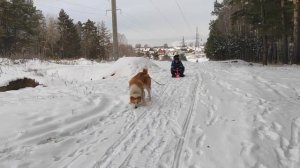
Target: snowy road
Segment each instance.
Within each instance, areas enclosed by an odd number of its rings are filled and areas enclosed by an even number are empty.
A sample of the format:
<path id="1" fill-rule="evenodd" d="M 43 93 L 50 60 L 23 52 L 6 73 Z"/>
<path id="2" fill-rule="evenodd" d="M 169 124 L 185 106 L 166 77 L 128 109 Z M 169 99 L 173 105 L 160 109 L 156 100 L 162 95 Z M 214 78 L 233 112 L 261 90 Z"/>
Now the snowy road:
<path id="1" fill-rule="evenodd" d="M 143 58 L 123 58 L 114 63 L 104 63 L 100 64 L 82 60 L 70 65 L 33 61 L 23 64 L 1 63 L 0 84 L 4 84 L 13 78 L 26 76 L 36 79 L 47 86 L 0 93 L 0 167 L 7 168 L 83 168 L 237 168 L 295 168 L 300 166 L 298 153 L 290 153 L 291 124 L 292 120 L 300 116 L 300 81 L 299 74 L 300 68 L 296 66 L 272 67 L 253 66 L 241 61 L 237 63 L 227 62 L 207 62 L 199 63 L 183 62 L 187 70 L 185 78 L 178 79 L 170 78 L 169 70 L 170 62 L 151 61 Z M 152 88 L 152 101 L 148 102 L 146 106 L 134 109 L 128 105 L 128 80 L 144 66 L 148 66 L 151 77 L 162 85 L 153 82 Z M 299 145 L 292 149 L 299 150 Z"/>

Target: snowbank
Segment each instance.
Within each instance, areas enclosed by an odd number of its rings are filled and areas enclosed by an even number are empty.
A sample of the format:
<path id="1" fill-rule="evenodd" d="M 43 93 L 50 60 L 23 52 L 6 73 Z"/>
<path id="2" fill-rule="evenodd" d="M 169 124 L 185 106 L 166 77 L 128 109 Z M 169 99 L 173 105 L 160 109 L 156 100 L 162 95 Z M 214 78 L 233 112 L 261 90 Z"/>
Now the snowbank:
<path id="1" fill-rule="evenodd" d="M 118 59 L 107 71 L 107 72 L 103 74 L 103 77 L 115 76 L 118 77 L 130 77 L 141 71 L 144 67 L 145 68 L 149 69 L 149 72 L 153 70 L 160 68 L 150 60 L 146 58 L 140 57 L 125 57 Z"/>

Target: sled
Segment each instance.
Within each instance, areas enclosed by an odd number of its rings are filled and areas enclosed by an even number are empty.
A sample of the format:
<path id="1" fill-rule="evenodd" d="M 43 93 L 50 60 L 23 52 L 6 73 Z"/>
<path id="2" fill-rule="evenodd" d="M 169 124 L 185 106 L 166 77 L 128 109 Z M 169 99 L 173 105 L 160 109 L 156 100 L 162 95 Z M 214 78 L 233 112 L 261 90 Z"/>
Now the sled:
<path id="1" fill-rule="evenodd" d="M 180 76 L 180 73 L 178 68 L 177 67 L 175 74 L 175 78 L 181 78 L 185 76 L 183 73 L 183 76 Z"/>

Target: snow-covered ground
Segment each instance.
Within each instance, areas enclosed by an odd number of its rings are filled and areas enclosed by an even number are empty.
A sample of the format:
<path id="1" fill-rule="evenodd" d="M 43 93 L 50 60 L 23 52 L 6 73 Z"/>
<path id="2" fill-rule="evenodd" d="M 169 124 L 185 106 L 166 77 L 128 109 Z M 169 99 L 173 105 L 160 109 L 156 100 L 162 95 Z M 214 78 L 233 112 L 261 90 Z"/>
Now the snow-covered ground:
<path id="1" fill-rule="evenodd" d="M 22 77 L 33 78 L 47 87 L 27 88 L 15 91 L 0 92 L 0 168 L 7 168 L 162 168 L 300 168 L 299 157 L 300 97 L 300 66 L 265 67 L 240 61 L 236 62 L 184 62 L 186 69 L 186 77 L 178 79 L 170 78 L 170 62 L 153 61 L 142 58 L 122 58 L 112 63 L 101 63 L 91 62 L 83 59 L 71 62 L 59 63 L 34 60 L 21 63 L 0 59 L 0 87 L 6 84 L 11 80 Z M 135 109 L 128 105 L 128 80 L 145 66 L 149 68 L 149 73 L 153 79 L 152 88 L 152 101 L 148 102 L 146 106 Z"/>

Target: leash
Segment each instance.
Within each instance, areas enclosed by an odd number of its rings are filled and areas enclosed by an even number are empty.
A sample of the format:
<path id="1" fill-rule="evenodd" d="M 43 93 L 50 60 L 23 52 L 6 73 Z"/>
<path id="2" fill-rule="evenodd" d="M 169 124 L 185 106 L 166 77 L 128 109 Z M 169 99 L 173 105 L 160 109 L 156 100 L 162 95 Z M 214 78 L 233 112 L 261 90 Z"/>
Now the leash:
<path id="1" fill-rule="evenodd" d="M 152 80 L 159 85 L 164 85 L 166 84 L 162 84 L 158 82 L 151 77 Z"/>

